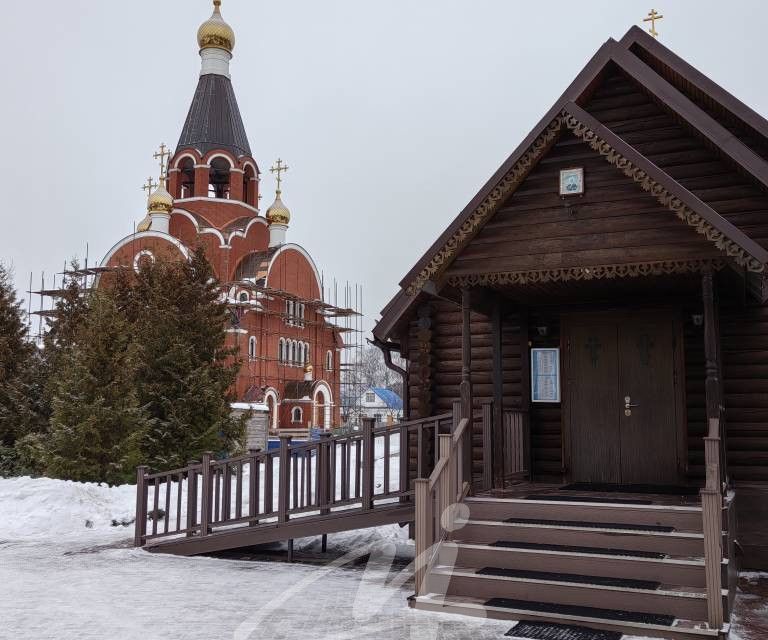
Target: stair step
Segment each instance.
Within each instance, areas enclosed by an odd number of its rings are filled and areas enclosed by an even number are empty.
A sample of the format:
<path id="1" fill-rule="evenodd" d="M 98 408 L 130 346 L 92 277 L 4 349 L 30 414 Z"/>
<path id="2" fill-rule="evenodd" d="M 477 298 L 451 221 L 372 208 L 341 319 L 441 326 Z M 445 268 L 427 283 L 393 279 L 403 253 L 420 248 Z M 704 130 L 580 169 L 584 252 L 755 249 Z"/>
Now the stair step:
<path id="1" fill-rule="evenodd" d="M 541 580 L 610 586 L 632 589 L 656 590 L 661 586 L 660 582 L 655 581 L 605 576 L 599 576 L 526 570 L 509 569 L 497 567 L 485 567 L 477 571 L 478 574 L 523 578 L 535 580 Z"/>
<path id="2" fill-rule="evenodd" d="M 707 619 L 707 605 L 705 589 L 691 587 L 679 588 L 665 585 L 658 589 L 642 589 L 583 582 L 578 583 L 556 579 L 521 577 L 478 573 L 477 567 L 448 566 L 436 566 L 427 575 L 427 591 L 454 596 L 469 596 L 487 599 L 497 597 L 530 602 L 546 602 L 559 605 L 614 608 L 621 609 L 625 608 L 646 613 L 656 613 L 688 619 Z"/>
<path id="3" fill-rule="evenodd" d="M 512 518 L 551 520 L 660 526 L 672 527 L 676 530 L 698 532 L 702 531 L 702 511 L 700 506 L 687 506 L 631 503 L 620 497 L 615 501 L 604 502 L 604 497 L 588 497 L 583 500 L 577 496 L 558 499 L 559 495 L 544 494 L 539 496 L 533 494 L 523 498 L 496 498 L 474 497 L 464 500 L 470 511 L 469 519 L 503 521 Z"/>
<path id="4" fill-rule="evenodd" d="M 672 532 L 676 529 L 671 526 L 639 524 L 617 523 L 593 522 L 561 520 L 535 519 L 521 518 L 507 518 L 504 522 L 515 524 L 530 524 L 563 527 L 570 527 L 638 531 L 667 532 Z"/>
<path id="5" fill-rule="evenodd" d="M 586 496 L 565 496 L 561 494 L 535 494 L 524 497 L 527 500 L 561 502 L 576 502 L 602 504 L 644 505 L 651 505 L 654 503 L 650 500 L 625 498 L 609 498 Z"/>
<path id="6" fill-rule="evenodd" d="M 572 624 L 597 629 L 613 630 L 634 636 L 681 640 L 703 640 L 707 638 L 718 639 L 721 633 L 727 633 L 730 627 L 726 624 L 722 630 L 709 629 L 703 620 L 676 619 L 672 626 L 635 623 L 623 620 L 618 620 L 560 613 L 556 614 L 529 609 L 525 601 L 520 609 L 514 609 L 503 607 L 487 606 L 487 601 L 475 597 L 447 596 L 432 593 L 412 598 L 409 603 L 415 608 L 426 611 L 440 612 L 510 621 L 532 620 L 564 624 Z"/>
<path id="7" fill-rule="evenodd" d="M 698 558 L 682 558 L 656 554 L 648 557 L 644 551 L 636 555 L 624 555 L 624 550 L 600 549 L 554 545 L 515 543 L 496 543 L 485 545 L 462 541 L 444 542 L 439 549 L 438 564 L 450 566 L 493 567 L 515 570 L 598 576 L 639 580 L 686 587 L 703 588 L 707 585 L 703 560 Z"/>
<path id="8" fill-rule="evenodd" d="M 641 551 L 625 549 L 617 549 L 567 545 L 516 542 L 499 540 L 493 543 L 489 546 L 517 549 L 522 549 L 548 551 L 552 551 L 564 553 L 574 553 L 598 555 L 604 555 L 653 559 L 663 559 L 668 557 L 666 553 L 647 551 Z"/>
<path id="9" fill-rule="evenodd" d="M 489 544 L 502 540 L 518 543 L 530 543 L 631 550 L 652 552 L 684 557 L 703 557 L 703 534 L 698 532 L 643 530 L 627 528 L 606 527 L 605 523 L 585 525 L 581 522 L 576 526 L 548 521 L 545 525 L 539 522 L 522 519 L 512 522 L 489 520 L 456 520 L 456 528 L 453 534 L 454 539 L 480 544 Z"/>
<path id="10" fill-rule="evenodd" d="M 671 615 L 628 611 L 624 610 L 557 604 L 541 602 L 534 602 L 502 598 L 492 598 L 485 603 L 486 606 L 514 609 L 525 609 L 544 613 L 594 618 L 669 627 L 673 624 L 676 618 Z"/>

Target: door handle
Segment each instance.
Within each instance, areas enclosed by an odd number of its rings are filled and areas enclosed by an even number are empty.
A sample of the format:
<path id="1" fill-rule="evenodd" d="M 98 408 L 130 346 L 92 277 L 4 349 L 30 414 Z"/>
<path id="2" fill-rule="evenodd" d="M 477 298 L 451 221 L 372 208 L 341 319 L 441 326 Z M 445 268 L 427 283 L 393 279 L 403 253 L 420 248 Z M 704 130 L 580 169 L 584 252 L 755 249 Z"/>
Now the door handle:
<path id="1" fill-rule="evenodd" d="M 625 396 L 624 401 L 625 399 L 625 416 L 629 417 L 630 416 L 632 415 L 632 408 L 637 407 L 640 405 L 631 403 L 631 397 L 629 396 Z"/>

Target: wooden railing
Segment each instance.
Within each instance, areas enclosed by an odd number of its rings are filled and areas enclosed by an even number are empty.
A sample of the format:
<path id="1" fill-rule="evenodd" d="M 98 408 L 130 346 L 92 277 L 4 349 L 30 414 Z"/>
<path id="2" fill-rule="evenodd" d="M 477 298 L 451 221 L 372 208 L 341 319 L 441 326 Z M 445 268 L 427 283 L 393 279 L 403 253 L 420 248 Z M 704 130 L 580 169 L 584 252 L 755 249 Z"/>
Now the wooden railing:
<path id="1" fill-rule="evenodd" d="M 724 485 L 723 480 L 721 436 L 721 421 L 712 417 L 709 421 L 709 435 L 704 438 L 705 448 L 706 486 L 700 493 L 702 508 L 706 583 L 708 610 L 708 621 L 710 628 L 720 630 L 724 621 L 724 614 L 722 594 L 723 583 L 722 574 L 723 550 L 723 497 Z"/>
<path id="2" fill-rule="evenodd" d="M 421 595 L 425 588 L 425 579 L 439 543 L 445 539 L 453 524 L 455 513 L 455 505 L 462 501 L 471 489 L 472 478 L 467 473 L 466 460 L 471 456 L 472 440 L 472 424 L 468 418 L 460 419 L 452 434 L 439 434 L 439 459 L 429 478 L 420 478 L 415 481 L 415 529 L 416 545 L 415 578 L 417 595 Z"/>
<path id="3" fill-rule="evenodd" d="M 440 431 L 451 432 L 452 413 L 393 425 L 375 427 L 372 420 L 365 420 L 360 431 L 337 437 L 325 434 L 317 441 L 293 446 L 290 437 L 281 438 L 281 448 L 271 451 L 252 451 L 241 457 L 217 460 L 208 452 L 185 468 L 151 474 L 147 467 L 138 467 L 135 536 L 136 547 L 161 538 L 204 536 L 239 526 L 269 526 L 312 516 L 323 516 L 342 509 L 372 510 L 380 505 L 412 501 L 414 493 L 410 461 L 416 457 L 415 471 L 419 474 L 431 472 L 436 456 L 427 451 L 434 445 L 437 451 Z"/>

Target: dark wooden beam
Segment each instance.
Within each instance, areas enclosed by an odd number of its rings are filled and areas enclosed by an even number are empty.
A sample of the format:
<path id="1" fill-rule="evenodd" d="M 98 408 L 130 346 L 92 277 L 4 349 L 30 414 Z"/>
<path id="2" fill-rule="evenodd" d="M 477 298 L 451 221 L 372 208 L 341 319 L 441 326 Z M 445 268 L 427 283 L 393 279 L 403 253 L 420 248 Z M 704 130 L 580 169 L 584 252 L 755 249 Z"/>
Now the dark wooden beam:
<path id="1" fill-rule="evenodd" d="M 472 395 L 471 370 L 472 366 L 471 341 L 471 290 L 465 287 L 461 292 L 462 324 L 462 374 L 460 388 L 460 397 L 462 404 L 462 417 L 472 420 L 472 404 L 473 400 Z"/>
<path id="2" fill-rule="evenodd" d="M 493 449 L 491 453 L 493 484 L 494 488 L 503 488 L 503 407 L 504 403 L 503 388 L 502 325 L 502 316 L 501 301 L 497 299 L 491 316 L 492 332 L 493 401 L 492 439 Z"/>

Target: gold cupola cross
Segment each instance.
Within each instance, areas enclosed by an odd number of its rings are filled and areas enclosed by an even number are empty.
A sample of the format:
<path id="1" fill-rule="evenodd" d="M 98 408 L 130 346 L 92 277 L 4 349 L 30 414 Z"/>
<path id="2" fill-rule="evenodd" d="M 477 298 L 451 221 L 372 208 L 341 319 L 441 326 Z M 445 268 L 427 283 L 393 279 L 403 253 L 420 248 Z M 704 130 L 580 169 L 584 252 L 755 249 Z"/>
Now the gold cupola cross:
<path id="1" fill-rule="evenodd" d="M 289 168 L 279 157 L 275 165 L 269 169 L 271 173 L 276 174 L 277 178 L 277 191 L 281 193 L 282 174 L 288 171 Z"/>
<path id="2" fill-rule="evenodd" d="M 166 159 L 169 160 L 172 153 L 170 149 L 162 142 L 158 151 L 152 155 L 154 159 L 160 160 L 160 174 L 162 180 L 167 176 L 167 166 Z"/>
<path id="3" fill-rule="evenodd" d="M 142 190 L 147 192 L 148 196 L 152 194 L 152 192 L 158 185 L 158 183 L 153 182 L 153 178 L 150 176 L 146 184 L 142 186 Z"/>
<path id="4" fill-rule="evenodd" d="M 655 30 L 655 22 L 664 18 L 664 16 L 659 14 L 654 8 L 649 13 L 647 17 L 642 20 L 645 22 L 650 22 L 651 24 L 649 32 L 654 38 L 658 38 L 659 33 Z"/>

